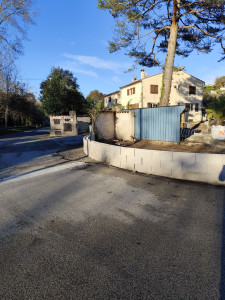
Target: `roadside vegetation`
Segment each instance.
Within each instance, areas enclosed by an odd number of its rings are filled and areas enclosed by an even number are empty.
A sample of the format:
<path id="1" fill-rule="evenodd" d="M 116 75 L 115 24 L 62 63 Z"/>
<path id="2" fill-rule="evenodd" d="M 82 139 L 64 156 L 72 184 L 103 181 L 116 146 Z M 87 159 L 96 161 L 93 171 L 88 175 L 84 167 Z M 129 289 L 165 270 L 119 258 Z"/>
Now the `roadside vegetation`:
<path id="1" fill-rule="evenodd" d="M 29 91 L 27 87 L 17 79 L 17 75 L 15 71 L 15 66 L 11 64 L 11 66 L 0 72 L 0 127 L 13 127 L 30 126 L 37 125 L 41 126 L 47 121 L 40 104 L 35 98 L 35 95 Z"/>
<path id="2" fill-rule="evenodd" d="M 40 100 L 42 104 L 44 112 L 48 115 L 68 115 L 70 111 L 74 110 L 79 115 L 87 113 L 88 108 L 89 106 L 87 101 L 83 95 L 79 90 L 79 86 L 77 82 L 77 78 L 73 76 L 73 74 L 68 70 L 64 70 L 58 67 L 57 68 L 53 67 L 49 75 L 46 80 L 41 83 L 41 92 L 40 90 L 41 95 Z"/>
<path id="3" fill-rule="evenodd" d="M 0 134 L 15 132 L 31 128 L 45 124 L 47 120 L 42 110 L 41 105 L 35 98 L 35 96 L 24 83 L 19 80 L 19 76 L 16 70 L 15 63 L 18 56 L 22 54 L 23 50 L 23 46 L 22 42 L 27 36 L 27 30 L 28 26 L 34 24 L 33 20 L 35 16 L 35 12 L 33 10 L 33 0 L 25 0 L 21 1 L 17 0 L 2 0 L 0 6 Z"/>
<path id="4" fill-rule="evenodd" d="M 225 124 L 225 76 L 221 76 L 221 77 L 216 78 L 214 84 L 205 86 L 204 88 L 203 99 L 204 106 L 209 119 L 213 119 L 217 123 Z"/>

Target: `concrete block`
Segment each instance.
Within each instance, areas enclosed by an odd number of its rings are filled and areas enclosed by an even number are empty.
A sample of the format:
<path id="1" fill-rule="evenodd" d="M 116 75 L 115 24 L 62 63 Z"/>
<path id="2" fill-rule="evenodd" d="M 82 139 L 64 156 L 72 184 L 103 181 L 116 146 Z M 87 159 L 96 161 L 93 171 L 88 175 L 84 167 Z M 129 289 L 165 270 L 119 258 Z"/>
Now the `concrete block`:
<path id="1" fill-rule="evenodd" d="M 178 170 L 172 170 L 172 177 L 175 178 L 179 179 L 188 180 L 195 181 L 195 172 L 190 171 Z"/>
<path id="2" fill-rule="evenodd" d="M 135 171 L 144 173 L 149 174 L 151 174 L 152 158 L 152 152 L 151 150 L 139 149 L 135 149 L 134 156 Z"/>
<path id="3" fill-rule="evenodd" d="M 225 185 L 225 181 L 220 180 L 220 172 L 211 172 L 207 174 L 208 176 L 208 181 L 209 183 L 218 184 Z"/>
<path id="4" fill-rule="evenodd" d="M 121 147 L 111 145 L 109 150 L 110 164 L 110 165 L 120 168 L 121 166 Z"/>
<path id="5" fill-rule="evenodd" d="M 153 164 L 155 165 L 152 165 L 151 170 L 152 174 L 160 176 L 164 176 L 162 174 L 162 169 L 160 168 L 160 164 L 158 167 L 157 164 Z"/>
<path id="6" fill-rule="evenodd" d="M 131 148 L 129 148 L 121 147 L 121 168 L 122 168 L 134 171 L 135 169 L 134 152 L 135 149 Z"/>
<path id="7" fill-rule="evenodd" d="M 168 177 L 172 177 L 172 169 L 170 168 L 164 167 L 166 168 L 161 168 L 161 172 L 160 170 L 161 176 Z"/>
<path id="8" fill-rule="evenodd" d="M 191 163 L 195 163 L 196 161 L 196 154 L 194 153 L 178 152 L 173 152 L 173 160 L 181 163 L 184 162 Z"/>
<path id="9" fill-rule="evenodd" d="M 207 173 L 208 169 L 208 168 L 207 164 L 203 163 L 201 160 L 197 160 L 195 166 L 195 170 L 197 173 L 201 173 L 203 174 Z"/>
<path id="10" fill-rule="evenodd" d="M 205 164 L 218 165 L 222 165 L 225 161 L 224 154 L 218 154 L 202 153 L 197 153 L 196 156 L 196 162 L 199 161 L 200 161 Z"/>
<path id="11" fill-rule="evenodd" d="M 98 160 L 104 163 L 109 165 L 110 163 L 110 145 L 104 144 L 104 146 L 102 147 L 98 147 L 98 152 L 97 156 L 100 158 Z"/>
<path id="12" fill-rule="evenodd" d="M 222 171 L 223 167 L 223 166 L 222 164 L 218 165 L 220 164 L 216 165 L 218 164 L 210 164 L 212 163 L 206 165 L 207 169 L 207 172 L 210 173 L 212 172 L 219 173 Z"/>
<path id="13" fill-rule="evenodd" d="M 196 172 L 195 175 L 195 181 L 199 182 L 203 182 L 210 183 L 208 173 L 202 173 Z"/>
<path id="14" fill-rule="evenodd" d="M 167 161 L 163 160 L 163 162 L 162 160 L 160 166 L 163 170 L 164 168 L 171 169 L 179 169 L 181 170 L 182 168 L 182 164 L 178 161 L 179 162 L 175 161 L 172 160 L 168 161 Z"/>
<path id="15" fill-rule="evenodd" d="M 153 160 L 158 160 L 162 161 L 166 160 L 167 161 L 172 161 L 173 157 L 173 152 L 169 151 L 162 151 L 152 150 L 152 156 Z"/>
<path id="16" fill-rule="evenodd" d="M 87 137 L 84 137 L 83 140 L 83 150 L 86 155 L 88 155 L 88 150 L 87 146 L 88 140 L 87 142 Z"/>
<path id="17" fill-rule="evenodd" d="M 196 163 L 194 162 L 195 163 L 189 162 L 182 162 L 182 170 L 186 171 L 190 171 L 195 172 L 197 171 L 196 167 Z"/>

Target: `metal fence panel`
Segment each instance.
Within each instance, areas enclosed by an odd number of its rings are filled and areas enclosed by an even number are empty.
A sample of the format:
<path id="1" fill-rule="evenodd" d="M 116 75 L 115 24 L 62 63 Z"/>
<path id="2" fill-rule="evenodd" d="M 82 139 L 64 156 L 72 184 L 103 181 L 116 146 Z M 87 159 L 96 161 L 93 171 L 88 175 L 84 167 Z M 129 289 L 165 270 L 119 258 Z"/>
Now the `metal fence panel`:
<path id="1" fill-rule="evenodd" d="M 159 141 L 176 142 L 180 142 L 180 115 L 186 107 L 184 106 L 171 106 L 167 107 L 151 108 L 136 109 L 132 110 L 135 112 L 135 137 L 138 139 L 142 139 Z"/>

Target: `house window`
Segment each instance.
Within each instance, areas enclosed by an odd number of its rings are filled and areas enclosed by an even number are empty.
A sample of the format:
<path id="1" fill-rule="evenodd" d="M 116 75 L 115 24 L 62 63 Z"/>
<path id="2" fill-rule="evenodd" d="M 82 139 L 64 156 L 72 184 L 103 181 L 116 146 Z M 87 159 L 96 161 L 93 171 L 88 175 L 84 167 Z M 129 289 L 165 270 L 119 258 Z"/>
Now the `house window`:
<path id="1" fill-rule="evenodd" d="M 157 106 L 157 104 L 152 103 L 148 102 L 147 105 L 148 108 L 156 108 Z"/>
<path id="2" fill-rule="evenodd" d="M 189 92 L 190 96 L 191 94 L 195 95 L 196 93 L 196 86 L 189 86 Z"/>
<path id="3" fill-rule="evenodd" d="M 133 109 L 138 109 L 139 108 L 139 104 L 137 103 L 133 104 L 130 104 L 130 108 Z"/>
<path id="4" fill-rule="evenodd" d="M 198 112 L 199 110 L 199 104 L 197 102 L 195 105 L 195 112 Z"/>
<path id="5" fill-rule="evenodd" d="M 188 111 L 193 111 L 198 112 L 199 110 L 199 104 L 197 103 L 192 103 L 190 104 L 185 104 L 185 110 Z"/>
<path id="6" fill-rule="evenodd" d="M 150 85 L 150 93 L 153 94 L 158 94 L 158 85 Z"/>
<path id="7" fill-rule="evenodd" d="M 108 102 L 111 102 L 111 97 L 109 97 Z"/>
<path id="8" fill-rule="evenodd" d="M 128 96 L 131 95 L 135 94 L 135 87 L 132 88 L 128 89 L 127 90 L 127 94 Z"/>

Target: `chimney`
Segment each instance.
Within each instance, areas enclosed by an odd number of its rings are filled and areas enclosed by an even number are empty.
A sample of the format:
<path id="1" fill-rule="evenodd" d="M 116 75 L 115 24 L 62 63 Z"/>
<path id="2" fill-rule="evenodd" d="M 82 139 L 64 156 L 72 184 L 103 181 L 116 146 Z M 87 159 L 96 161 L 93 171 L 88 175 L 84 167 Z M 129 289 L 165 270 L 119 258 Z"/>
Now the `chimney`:
<path id="1" fill-rule="evenodd" d="M 144 69 L 141 69 L 141 79 L 148 77 L 147 76 L 147 74 Z"/>

